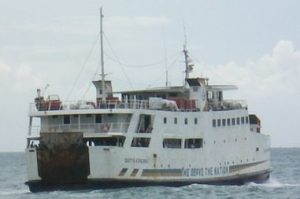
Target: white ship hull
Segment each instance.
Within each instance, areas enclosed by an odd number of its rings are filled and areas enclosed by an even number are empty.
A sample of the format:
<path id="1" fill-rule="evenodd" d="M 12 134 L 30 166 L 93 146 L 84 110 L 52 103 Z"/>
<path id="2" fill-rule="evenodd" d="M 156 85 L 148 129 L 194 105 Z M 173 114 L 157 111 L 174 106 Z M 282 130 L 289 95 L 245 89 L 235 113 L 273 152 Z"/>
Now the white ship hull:
<path id="1" fill-rule="evenodd" d="M 37 153 L 38 149 L 34 148 L 26 150 L 30 177 L 27 183 L 32 191 L 48 190 L 55 189 L 94 188 L 100 188 L 130 186 L 162 185 L 177 186 L 195 183 L 208 184 L 243 184 L 250 181 L 261 182 L 269 179 L 270 169 L 270 146 L 269 136 L 254 132 L 250 130 L 250 124 L 221 127 L 213 127 L 211 122 L 216 116 L 219 118 L 235 118 L 248 115 L 246 109 L 226 111 L 204 112 L 179 112 L 136 109 L 112 109 L 108 110 L 98 110 L 98 113 L 104 113 L 108 111 L 112 114 L 116 115 L 129 113 L 133 115 L 127 131 L 122 133 L 118 132 L 97 133 L 85 132 L 67 132 L 67 134 L 81 134 L 83 140 L 86 140 L 87 152 L 83 155 L 88 162 L 86 162 L 88 168 L 85 177 L 75 182 L 59 181 L 50 182 L 41 178 L 38 171 L 38 158 L 34 159 Z M 163 138 L 178 138 L 182 139 L 195 137 L 203 139 L 202 147 L 198 148 L 185 148 L 182 146 L 179 148 L 164 148 L 162 142 Z M 89 138 L 114 136 L 121 135 L 126 137 L 122 147 L 118 146 L 97 146 L 87 141 Z M 153 125 L 153 129 L 151 133 L 137 133 L 136 128 L 138 125 L 140 115 L 152 115 L 154 118 Z M 137 137 L 150 137 L 151 141 L 148 147 L 132 147 L 132 138 Z M 82 114 L 86 110 L 74 110 L 72 114 Z M 63 133 L 57 130 L 56 139 L 60 139 Z M 186 117 L 189 123 L 186 125 L 182 125 Z M 49 112 L 45 115 L 57 114 L 55 111 Z M 173 118 L 177 118 L 178 124 L 174 124 Z M 75 160 L 70 169 L 77 164 Z M 56 175 L 57 171 L 53 171 L 52 175 Z M 197 124 L 193 123 L 197 117 Z M 56 162 L 63 161 L 62 159 L 54 161 Z M 76 168 L 79 173 L 82 169 Z M 165 117 L 168 121 L 163 123 Z"/>

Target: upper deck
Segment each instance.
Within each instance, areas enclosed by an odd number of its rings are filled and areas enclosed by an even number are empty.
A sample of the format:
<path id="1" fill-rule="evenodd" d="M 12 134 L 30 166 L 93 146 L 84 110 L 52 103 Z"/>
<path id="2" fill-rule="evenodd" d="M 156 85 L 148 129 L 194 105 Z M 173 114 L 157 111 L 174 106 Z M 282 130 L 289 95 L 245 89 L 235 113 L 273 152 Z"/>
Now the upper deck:
<path id="1" fill-rule="evenodd" d="M 144 89 L 145 90 L 135 90 L 118 92 L 113 92 L 111 81 L 95 81 L 93 82 L 96 88 L 96 101 L 61 101 L 57 95 L 51 95 L 46 99 L 40 95 L 40 91 L 38 88 L 38 95 L 33 103 L 30 104 L 29 115 L 32 116 L 56 115 L 69 114 L 83 114 L 104 113 L 114 109 L 130 111 L 137 109 L 153 110 L 176 111 L 192 112 L 201 111 L 222 111 L 248 108 L 245 102 L 241 100 L 225 100 L 223 96 L 223 91 L 238 89 L 237 87 L 232 85 L 208 85 L 208 79 L 204 78 L 190 78 L 186 80 L 187 84 L 183 86 L 164 87 Z M 113 96 L 117 93 L 122 96 L 120 97 Z M 104 84 L 105 92 L 102 91 L 103 87 L 102 84 Z"/>
<path id="2" fill-rule="evenodd" d="M 133 110 L 137 109 L 154 110 L 177 111 L 186 111 L 184 112 L 193 111 L 198 111 L 195 105 L 197 101 L 187 101 L 189 102 L 183 101 L 184 104 L 179 106 L 179 109 L 175 101 L 170 100 L 166 100 L 158 98 L 152 98 L 148 100 L 108 100 L 104 102 L 98 103 L 94 101 L 61 101 L 57 100 L 53 101 L 47 101 L 40 103 L 35 102 L 31 103 L 30 102 L 29 115 L 33 116 L 44 115 L 45 113 L 50 114 L 52 112 L 58 114 L 64 114 L 68 112 L 72 113 L 76 112 L 91 113 L 102 111 L 105 112 L 114 109 L 118 109 L 123 110 L 121 109 Z"/>
<path id="3" fill-rule="evenodd" d="M 133 111 L 136 109 L 154 110 L 173 111 L 189 112 L 204 111 L 222 111 L 239 109 L 243 109 L 247 107 L 245 101 L 239 100 L 224 100 L 217 104 L 212 101 L 208 101 L 206 110 L 200 110 L 198 107 L 198 100 L 180 100 L 176 99 L 172 100 L 168 99 L 168 100 L 160 98 L 151 98 L 148 100 L 124 100 L 120 101 L 112 100 L 108 100 L 104 102 L 98 103 L 94 101 L 62 101 L 58 100 L 52 101 L 51 100 L 40 103 L 35 103 L 37 102 L 30 103 L 29 112 L 30 116 L 56 115 L 71 114 L 79 114 L 81 113 L 86 114 L 103 112 L 103 113 L 107 112 L 108 113 L 112 110 L 118 109 L 119 110 Z"/>

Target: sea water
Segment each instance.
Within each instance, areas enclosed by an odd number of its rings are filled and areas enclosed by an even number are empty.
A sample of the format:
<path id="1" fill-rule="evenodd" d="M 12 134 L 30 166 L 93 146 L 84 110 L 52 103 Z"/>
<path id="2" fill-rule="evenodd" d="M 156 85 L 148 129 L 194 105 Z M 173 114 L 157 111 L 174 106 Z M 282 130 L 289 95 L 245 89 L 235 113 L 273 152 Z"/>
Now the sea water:
<path id="1" fill-rule="evenodd" d="M 197 198 L 252 198 L 259 199 L 272 198 L 285 199 L 289 198 L 294 199 L 300 198 L 300 148 L 275 148 L 271 150 L 272 158 L 272 171 L 270 180 L 263 184 L 250 183 L 242 186 L 218 186 L 193 184 L 188 186 L 178 187 L 163 187 L 161 186 L 113 189 L 82 191 L 55 191 L 49 192 L 31 193 L 28 188 L 24 183 L 26 180 L 26 174 L 25 153 L 0 153 L 0 198 L 40 199 L 41 198 L 57 199 L 64 198 L 101 198 L 105 199 L 116 198 L 120 199 L 161 198 L 171 199 L 176 198 L 192 199 Z"/>

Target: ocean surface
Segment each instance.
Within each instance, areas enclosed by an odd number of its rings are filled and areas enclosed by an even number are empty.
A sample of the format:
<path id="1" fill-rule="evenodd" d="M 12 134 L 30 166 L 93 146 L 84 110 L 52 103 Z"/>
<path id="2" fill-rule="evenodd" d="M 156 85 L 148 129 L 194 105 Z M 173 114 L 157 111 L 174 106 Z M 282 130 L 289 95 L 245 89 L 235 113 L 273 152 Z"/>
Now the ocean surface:
<path id="1" fill-rule="evenodd" d="M 47 198 L 51 199 L 70 198 L 102 198 L 107 199 L 116 198 L 124 199 L 167 198 L 185 199 L 204 198 L 253 198 L 258 199 L 260 198 L 285 199 L 289 198 L 294 199 L 300 199 L 300 148 L 274 148 L 272 151 L 272 167 L 273 171 L 270 180 L 263 184 L 250 183 L 242 186 L 223 186 L 201 185 L 196 184 L 180 187 L 155 187 L 133 188 L 113 189 L 86 191 L 59 191 L 35 193 L 29 192 L 28 188 L 24 183 L 26 180 L 26 167 L 24 153 L 0 153 L 0 199 L 4 198 L 13 199 L 17 198 L 24 199 L 34 199 Z"/>

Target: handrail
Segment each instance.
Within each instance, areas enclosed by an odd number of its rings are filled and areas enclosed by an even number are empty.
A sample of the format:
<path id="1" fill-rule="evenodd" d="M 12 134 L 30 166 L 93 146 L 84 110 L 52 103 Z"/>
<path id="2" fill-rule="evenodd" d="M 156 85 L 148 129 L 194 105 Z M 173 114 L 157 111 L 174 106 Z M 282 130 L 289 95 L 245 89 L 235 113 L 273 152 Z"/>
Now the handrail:
<path id="1" fill-rule="evenodd" d="M 104 102 L 100 102 L 96 103 L 92 101 L 57 101 L 59 100 L 50 101 L 36 102 L 30 103 L 30 109 L 29 107 L 30 114 L 33 114 L 46 111 L 63 110 L 78 110 L 101 109 L 149 109 L 154 110 L 177 111 L 185 112 L 196 111 L 201 111 L 197 108 L 198 100 L 192 100 L 185 102 L 182 106 L 181 101 L 176 102 L 177 106 L 178 107 L 174 107 L 174 102 L 176 101 L 170 100 L 165 100 L 161 99 L 162 101 L 156 102 L 148 102 L 151 100 L 125 100 L 121 101 L 115 100 L 107 100 Z M 208 100 L 207 104 L 209 110 L 224 110 L 243 109 L 247 108 L 246 102 L 242 100 L 230 100 L 214 101 Z M 173 101 L 173 106 L 171 106 L 167 103 L 163 104 L 163 101 L 168 101 Z"/>
<path id="2" fill-rule="evenodd" d="M 126 133 L 129 127 L 129 123 L 117 123 L 114 122 L 110 123 L 93 123 L 63 124 L 48 125 L 38 126 L 30 126 L 31 134 L 38 134 L 41 132 L 78 132 L 99 133 L 107 133 L 111 132 Z"/>
<path id="3" fill-rule="evenodd" d="M 233 100 L 225 99 L 227 100 L 217 101 L 213 101 L 209 100 L 208 103 L 209 109 L 216 111 L 228 110 L 243 109 L 247 109 L 247 104 L 245 100 Z"/>
<path id="4" fill-rule="evenodd" d="M 106 100 L 105 103 L 96 103 L 93 101 L 52 101 L 36 102 L 30 103 L 30 111 L 41 111 L 62 110 L 69 110 L 88 109 L 111 109 L 124 108 L 147 109 L 149 108 L 149 104 L 148 100 L 132 100 L 122 101 L 110 100 Z"/>
<path id="5" fill-rule="evenodd" d="M 169 105 L 161 104 L 161 102 L 157 102 L 159 106 L 154 106 L 152 105 L 156 102 L 151 102 L 151 106 L 149 103 L 149 100 L 125 100 L 121 101 L 113 100 L 106 100 L 108 101 L 96 103 L 92 101 L 50 101 L 38 102 L 30 103 L 30 113 L 40 112 L 43 111 L 66 110 L 76 110 L 99 109 L 147 109 L 175 111 L 194 111 L 198 110 L 193 106 L 188 107 L 190 108 L 184 108 L 180 107 L 176 108 L 167 106 Z"/>

